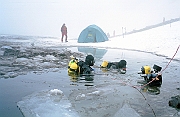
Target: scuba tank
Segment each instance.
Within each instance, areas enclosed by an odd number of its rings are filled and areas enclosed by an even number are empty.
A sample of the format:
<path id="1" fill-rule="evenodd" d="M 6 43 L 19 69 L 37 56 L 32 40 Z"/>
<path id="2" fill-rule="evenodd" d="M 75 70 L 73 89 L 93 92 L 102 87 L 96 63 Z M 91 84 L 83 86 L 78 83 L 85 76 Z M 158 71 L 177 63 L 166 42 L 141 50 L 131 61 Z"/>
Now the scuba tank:
<path id="1" fill-rule="evenodd" d="M 150 66 L 146 66 L 148 65 L 144 66 L 141 68 L 142 74 L 150 74 L 151 73 L 151 69 Z"/>
<path id="2" fill-rule="evenodd" d="M 101 68 L 106 68 L 108 65 L 108 61 L 103 61 L 101 65 Z"/>
<path id="3" fill-rule="evenodd" d="M 78 70 L 79 66 L 77 65 L 78 59 L 74 58 L 76 57 L 71 56 L 71 59 L 68 65 L 68 73 L 74 72 L 78 73 Z"/>

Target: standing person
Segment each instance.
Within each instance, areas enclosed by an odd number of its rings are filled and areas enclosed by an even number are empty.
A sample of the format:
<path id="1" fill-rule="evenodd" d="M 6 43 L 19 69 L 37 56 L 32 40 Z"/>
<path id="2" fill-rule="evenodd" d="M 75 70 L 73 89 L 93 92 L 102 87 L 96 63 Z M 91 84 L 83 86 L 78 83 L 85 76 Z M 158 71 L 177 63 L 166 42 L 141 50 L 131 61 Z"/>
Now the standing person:
<path id="1" fill-rule="evenodd" d="M 67 28 L 65 24 L 66 23 L 64 23 L 61 28 L 62 38 L 61 37 L 61 42 L 63 42 L 64 35 L 65 37 L 66 35 L 65 39 L 65 42 L 69 42 L 67 40 Z"/>

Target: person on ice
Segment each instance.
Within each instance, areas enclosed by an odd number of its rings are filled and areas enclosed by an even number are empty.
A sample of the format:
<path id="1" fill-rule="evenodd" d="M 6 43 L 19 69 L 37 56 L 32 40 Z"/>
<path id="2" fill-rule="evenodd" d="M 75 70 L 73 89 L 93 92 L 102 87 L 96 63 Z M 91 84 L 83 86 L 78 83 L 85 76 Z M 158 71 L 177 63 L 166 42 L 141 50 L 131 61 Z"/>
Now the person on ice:
<path id="1" fill-rule="evenodd" d="M 113 69 L 117 69 L 118 71 L 119 72 L 123 74 L 126 73 L 126 67 L 127 63 L 126 60 L 121 60 L 118 62 L 113 62 L 103 61 L 100 67 L 102 68 L 106 68 L 108 70 Z"/>
<path id="2" fill-rule="evenodd" d="M 78 61 L 75 57 L 71 56 L 71 59 L 68 66 L 68 72 L 69 76 L 70 74 L 85 75 L 91 75 L 93 70 L 94 69 L 90 67 L 93 66 L 95 62 L 94 59 L 95 58 L 91 55 L 87 55 L 85 59 L 85 61 Z"/>
<path id="3" fill-rule="evenodd" d="M 61 28 L 62 37 L 61 38 L 61 42 L 63 42 L 63 39 L 65 35 L 65 42 L 69 42 L 67 40 L 67 28 L 65 24 L 66 23 L 64 23 Z"/>

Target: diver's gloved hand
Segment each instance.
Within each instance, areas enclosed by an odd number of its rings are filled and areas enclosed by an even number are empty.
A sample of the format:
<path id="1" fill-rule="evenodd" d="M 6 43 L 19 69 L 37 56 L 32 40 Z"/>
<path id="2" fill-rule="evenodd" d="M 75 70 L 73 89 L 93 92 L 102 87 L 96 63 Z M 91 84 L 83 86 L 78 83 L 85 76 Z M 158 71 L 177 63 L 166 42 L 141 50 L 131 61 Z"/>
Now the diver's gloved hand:
<path id="1" fill-rule="evenodd" d="M 91 68 L 91 73 L 94 74 L 95 73 L 95 69 L 93 68 Z"/>

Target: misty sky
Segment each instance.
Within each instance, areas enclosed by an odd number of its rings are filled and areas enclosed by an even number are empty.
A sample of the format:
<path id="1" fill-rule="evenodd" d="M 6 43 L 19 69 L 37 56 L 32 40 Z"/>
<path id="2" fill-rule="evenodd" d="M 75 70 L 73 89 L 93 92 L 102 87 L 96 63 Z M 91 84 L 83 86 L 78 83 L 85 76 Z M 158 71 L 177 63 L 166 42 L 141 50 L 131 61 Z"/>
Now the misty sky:
<path id="1" fill-rule="evenodd" d="M 61 37 L 60 28 L 64 22 L 68 26 L 68 34 L 69 38 L 78 38 L 81 31 L 89 25 L 93 24 L 97 25 L 103 29 L 105 33 L 109 32 L 111 34 L 115 30 L 117 35 L 122 32 L 122 27 L 126 27 L 126 30 L 129 31 L 136 29 L 142 28 L 148 25 L 159 23 L 163 21 L 163 16 L 167 20 L 174 18 L 180 17 L 180 0 L 0 0 L 0 34 L 13 34 L 17 35 L 38 36 L 48 36 Z"/>

